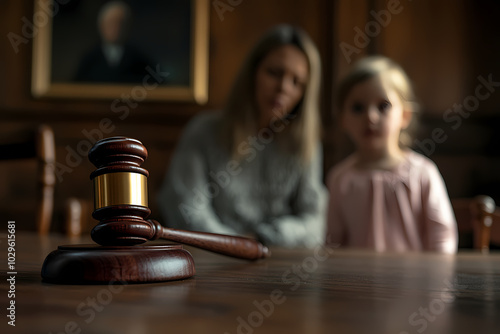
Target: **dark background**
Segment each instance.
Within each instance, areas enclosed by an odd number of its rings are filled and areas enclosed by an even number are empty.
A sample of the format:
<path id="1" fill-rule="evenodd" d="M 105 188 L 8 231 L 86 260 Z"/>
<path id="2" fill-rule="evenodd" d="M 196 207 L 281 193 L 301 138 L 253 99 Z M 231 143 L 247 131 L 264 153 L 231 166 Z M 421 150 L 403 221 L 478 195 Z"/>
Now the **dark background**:
<path id="1" fill-rule="evenodd" d="M 219 15 L 214 6 L 215 1 L 209 1 L 210 7 L 209 97 L 208 104 L 141 101 L 123 121 L 111 111 L 111 100 L 34 99 L 30 92 L 32 53 L 31 38 L 27 44 L 20 44 L 17 54 L 6 36 L 11 32 L 22 36 L 23 19 L 33 17 L 33 0 L 2 0 L 0 4 L 0 33 L 2 37 L 0 49 L 0 131 L 2 138 L 10 138 L 16 133 L 45 122 L 54 128 L 57 146 L 57 161 L 64 164 L 70 147 L 74 149 L 86 139 L 83 132 L 98 128 L 103 117 L 111 119 L 115 128 L 109 135 L 126 135 L 141 140 L 149 150 L 149 157 L 144 166 L 151 174 L 149 180 L 150 207 L 154 218 L 160 218 L 155 198 L 173 150 L 185 125 L 192 116 L 203 110 L 219 109 L 223 104 L 234 77 L 245 55 L 263 32 L 276 24 L 286 22 L 302 26 L 318 45 L 323 61 L 323 87 L 322 108 L 325 160 L 325 170 L 331 167 L 337 159 L 335 118 L 331 115 L 334 109 L 334 92 L 338 78 L 345 73 L 349 65 L 340 48 L 341 43 L 355 44 L 356 27 L 362 30 L 375 19 L 373 14 L 388 9 L 388 4 L 395 1 L 375 0 L 251 0 L 233 1 L 232 10 Z M 482 193 L 490 195 L 500 203 L 500 156 L 498 127 L 500 123 L 500 92 L 494 91 L 454 130 L 443 117 L 447 110 L 473 96 L 479 83 L 478 77 L 500 81 L 500 49 L 498 33 L 499 2 L 492 0 L 439 0 L 400 0 L 398 8 L 403 7 L 355 56 L 379 53 L 392 57 L 405 68 L 414 82 L 421 106 L 419 140 L 430 139 L 433 129 L 442 128 L 448 139 L 438 144 L 429 156 L 436 162 L 447 184 L 451 198 L 467 197 Z M 32 226 L 34 219 L 34 163 L 6 163 L 0 167 L 0 217 L 17 221 L 17 226 Z M 60 222 L 64 200 L 71 196 L 92 200 L 92 186 L 88 176 L 95 168 L 86 159 L 56 184 L 56 211 L 54 229 Z M 155 27 L 143 26 L 140 35 L 157 40 Z M 166 45 L 148 42 L 159 52 Z M 228 5 L 228 0 L 219 0 Z"/>

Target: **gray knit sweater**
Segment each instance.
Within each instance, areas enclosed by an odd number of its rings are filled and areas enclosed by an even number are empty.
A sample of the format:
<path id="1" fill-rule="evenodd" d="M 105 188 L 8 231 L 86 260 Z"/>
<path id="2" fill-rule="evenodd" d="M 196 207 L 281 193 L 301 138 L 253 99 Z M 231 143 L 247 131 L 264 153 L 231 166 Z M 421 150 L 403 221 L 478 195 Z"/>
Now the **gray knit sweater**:
<path id="1" fill-rule="evenodd" d="M 278 245 L 288 247 L 313 247 L 324 241 L 326 191 L 321 178 L 321 149 L 320 145 L 310 165 L 305 167 L 298 162 L 297 158 L 283 152 L 274 136 L 260 136 L 251 137 L 236 146 L 243 157 L 240 161 L 234 160 L 219 142 L 217 136 L 221 130 L 221 117 L 219 113 L 204 113 L 194 118 L 187 126 L 173 156 L 159 196 L 160 207 L 167 226 L 180 229 L 256 237 L 268 245 Z"/>

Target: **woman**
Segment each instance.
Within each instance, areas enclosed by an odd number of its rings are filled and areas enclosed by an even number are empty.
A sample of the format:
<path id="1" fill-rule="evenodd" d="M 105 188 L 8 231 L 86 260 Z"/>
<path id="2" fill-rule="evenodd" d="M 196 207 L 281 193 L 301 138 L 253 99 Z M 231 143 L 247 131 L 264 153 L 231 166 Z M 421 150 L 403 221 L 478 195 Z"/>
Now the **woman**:
<path id="1" fill-rule="evenodd" d="M 280 25 L 268 32 L 257 44 L 249 55 L 234 84 L 226 105 L 221 113 L 205 113 L 194 118 L 188 125 L 174 154 L 159 197 L 166 223 L 170 227 L 234 235 L 254 236 L 266 244 L 290 247 L 312 247 L 321 243 L 324 238 L 324 212 L 326 191 L 322 183 L 319 113 L 320 59 L 317 49 L 311 39 L 302 30 L 286 25 Z"/>

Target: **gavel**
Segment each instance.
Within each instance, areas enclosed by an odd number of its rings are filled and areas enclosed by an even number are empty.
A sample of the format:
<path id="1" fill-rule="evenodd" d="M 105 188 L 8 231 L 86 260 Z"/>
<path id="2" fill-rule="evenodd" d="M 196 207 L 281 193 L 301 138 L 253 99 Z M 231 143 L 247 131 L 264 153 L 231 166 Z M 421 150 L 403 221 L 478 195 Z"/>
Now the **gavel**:
<path id="1" fill-rule="evenodd" d="M 98 141 L 89 152 L 89 159 L 97 168 L 90 176 L 94 185 L 94 206 L 93 217 L 100 222 L 92 229 L 91 236 L 96 243 L 105 246 L 129 246 L 143 243 L 149 240 L 164 239 L 192 246 L 228 256 L 244 259 L 253 260 L 264 258 L 270 255 L 268 248 L 256 240 L 249 238 L 202 232 L 186 231 L 164 227 L 158 222 L 154 220 L 146 220 L 151 213 L 148 204 L 147 179 L 149 172 L 140 166 L 147 159 L 148 153 L 144 145 L 138 140 L 124 137 L 111 137 Z"/>
<path id="2" fill-rule="evenodd" d="M 90 176 L 94 185 L 94 209 L 92 216 L 100 222 L 92 229 L 91 237 L 98 244 L 88 245 L 64 245 L 47 255 L 42 267 L 41 276 L 45 282 L 60 284 L 110 284 L 110 282 L 147 283 L 184 279 L 191 277 L 195 274 L 194 260 L 191 254 L 179 244 L 141 244 L 149 240 L 164 239 L 222 254 L 242 259 L 253 260 L 264 258 L 270 255 L 269 249 L 256 240 L 249 238 L 166 228 L 154 220 L 146 220 L 151 212 L 148 206 L 147 179 L 149 172 L 140 166 L 148 156 L 147 151 L 140 141 L 124 137 L 111 137 L 97 142 L 89 152 L 89 159 L 97 168 Z"/>

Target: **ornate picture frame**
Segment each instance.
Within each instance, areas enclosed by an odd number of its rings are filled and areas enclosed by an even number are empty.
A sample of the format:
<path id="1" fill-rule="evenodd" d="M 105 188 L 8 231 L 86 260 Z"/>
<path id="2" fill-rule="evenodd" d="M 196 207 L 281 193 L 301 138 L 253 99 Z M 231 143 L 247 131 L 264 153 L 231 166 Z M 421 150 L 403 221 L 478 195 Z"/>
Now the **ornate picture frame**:
<path id="1" fill-rule="evenodd" d="M 127 22 L 130 26 L 126 35 L 129 39 L 133 56 L 126 56 L 130 46 L 121 47 L 119 65 L 127 61 L 128 67 L 107 69 L 108 62 L 95 60 L 97 53 L 103 60 L 105 35 L 101 27 L 108 12 L 103 7 L 103 2 L 99 0 L 75 1 L 35 0 L 34 17 L 39 13 L 50 11 L 46 23 L 37 25 L 38 31 L 33 40 L 32 78 L 31 87 L 32 95 L 37 98 L 117 99 L 136 94 L 136 99 L 156 101 L 182 101 L 203 104 L 208 100 L 208 76 L 209 0 L 175 0 L 111 1 L 109 7 L 117 3 L 126 4 Z M 124 75 L 128 71 L 134 71 L 133 75 Z M 145 56 L 138 60 L 140 52 Z M 151 61 L 143 62 L 146 58 Z"/>

